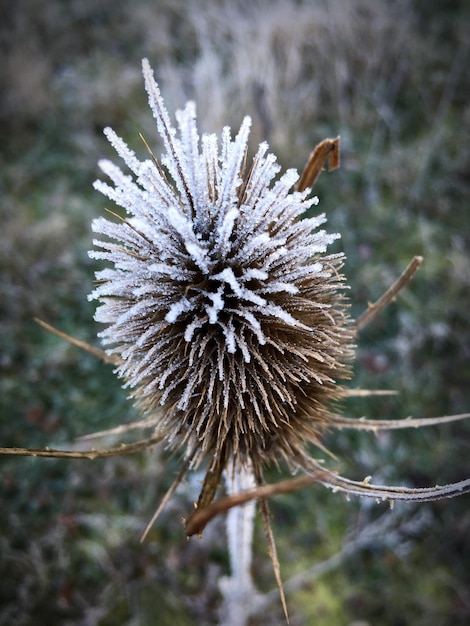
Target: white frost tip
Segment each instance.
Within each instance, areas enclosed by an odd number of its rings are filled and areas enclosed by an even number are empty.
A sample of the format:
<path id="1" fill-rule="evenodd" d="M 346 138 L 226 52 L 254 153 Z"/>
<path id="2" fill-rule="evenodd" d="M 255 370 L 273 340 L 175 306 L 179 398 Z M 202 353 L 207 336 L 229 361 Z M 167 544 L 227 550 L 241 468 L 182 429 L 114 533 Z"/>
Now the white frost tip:
<path id="1" fill-rule="evenodd" d="M 184 298 L 172 305 L 165 317 L 165 320 L 169 323 L 174 323 L 181 314 L 190 310 L 191 310 L 192 306 L 190 302 L 184 296 Z"/>
<path id="2" fill-rule="evenodd" d="M 212 293 L 208 295 L 212 302 L 212 306 L 207 306 L 206 309 L 209 319 L 209 324 L 215 324 L 218 319 L 218 314 L 224 307 L 224 301 L 222 297 L 223 287 L 221 286 L 216 293 Z"/>

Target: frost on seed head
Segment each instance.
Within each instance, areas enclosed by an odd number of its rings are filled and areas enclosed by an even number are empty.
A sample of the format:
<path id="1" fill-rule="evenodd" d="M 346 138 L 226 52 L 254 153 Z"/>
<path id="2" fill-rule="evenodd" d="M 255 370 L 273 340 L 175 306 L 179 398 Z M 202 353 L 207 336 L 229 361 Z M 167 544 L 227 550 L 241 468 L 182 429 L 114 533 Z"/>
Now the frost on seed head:
<path id="1" fill-rule="evenodd" d="M 352 350 L 346 303 L 342 294 L 341 255 L 326 255 L 327 248 L 338 236 L 319 229 L 325 216 L 305 217 L 305 213 L 319 201 L 293 189 L 299 175 L 292 169 L 279 176 L 280 168 L 265 142 L 260 145 L 250 167 L 246 162 L 251 121 L 247 116 L 235 136 L 225 126 L 219 139 L 214 133 L 199 136 L 193 102 L 176 114 L 177 129 L 173 127 L 148 62 L 144 59 L 143 72 L 150 105 L 164 149 L 161 166 L 153 155 L 143 161 L 108 127 L 104 133 L 131 173 L 126 173 L 109 161 L 100 161 L 100 167 L 110 182 L 97 181 L 94 187 L 126 211 L 121 222 L 101 218 L 93 222 L 96 249 L 89 255 L 110 262 L 110 267 L 97 273 L 99 284 L 89 297 L 100 301 L 95 318 L 107 325 L 100 335 L 111 353 L 123 359 L 118 371 L 140 405 L 149 413 L 164 408 L 159 428 L 173 446 L 181 446 L 196 463 L 206 456 L 222 466 L 228 462 L 251 462 L 256 466 L 280 457 L 301 464 L 305 441 L 315 441 L 328 422 L 329 402 L 337 396 L 339 379 L 347 375 Z"/>

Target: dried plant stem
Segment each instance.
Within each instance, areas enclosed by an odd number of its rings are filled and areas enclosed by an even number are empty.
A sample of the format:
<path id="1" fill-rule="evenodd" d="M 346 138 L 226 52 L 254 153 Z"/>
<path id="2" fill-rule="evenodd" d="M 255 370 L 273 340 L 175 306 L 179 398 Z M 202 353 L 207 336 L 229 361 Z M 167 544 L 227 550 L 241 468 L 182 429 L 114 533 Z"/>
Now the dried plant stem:
<path id="1" fill-rule="evenodd" d="M 260 487 L 237 493 L 218 499 L 204 509 L 196 509 L 185 522 L 186 533 L 188 537 L 199 533 L 212 518 L 232 508 L 243 504 L 251 500 L 266 497 L 277 494 L 295 490 L 311 484 L 316 480 L 311 474 L 292 479 L 285 480 L 275 484 L 266 484 Z M 326 476 L 328 472 L 324 471 L 322 475 Z"/>
<path id="2" fill-rule="evenodd" d="M 121 358 L 110 356 L 104 351 L 94 347 L 87 343 L 77 339 L 57 329 L 51 325 L 37 318 L 33 319 L 41 326 L 52 333 L 64 339 L 73 345 L 95 356 L 105 362 L 116 365 L 121 362 Z"/>
<path id="3" fill-rule="evenodd" d="M 254 519 L 256 504 L 254 500 L 240 507 L 231 508 L 228 512 L 226 522 L 227 526 L 228 544 L 231 568 L 231 576 L 223 578 L 219 583 L 224 600 L 221 611 L 220 624 L 224 626 L 245 626 L 257 599 L 257 592 L 254 586 L 251 574 Z M 232 474 L 225 472 L 227 492 L 232 495 L 245 490 L 255 488 L 255 480 L 251 466 L 235 470 Z"/>
<path id="4" fill-rule="evenodd" d="M 357 331 L 361 330 L 379 313 L 391 302 L 393 301 L 399 292 L 412 277 L 422 262 L 423 258 L 420 256 L 415 256 L 404 271 L 391 287 L 374 303 L 369 305 L 366 311 L 357 318 L 355 325 Z"/>
<path id="5" fill-rule="evenodd" d="M 380 430 L 385 430 L 409 428 L 419 428 L 424 426 L 441 425 L 439 424 L 449 423 L 469 418 L 470 413 L 464 413 L 455 415 L 425 418 L 412 418 L 410 417 L 396 420 L 392 419 L 388 420 L 371 420 L 364 418 L 354 419 L 356 418 L 348 418 L 337 415 L 331 417 L 334 426 L 338 428 L 349 428 L 359 430 L 370 430 L 376 432 Z"/>
<path id="6" fill-rule="evenodd" d="M 261 498 L 259 501 L 260 509 L 262 517 L 264 530 L 268 546 L 269 555 L 272 563 L 278 590 L 285 618 L 287 624 L 289 624 L 289 619 L 286 599 L 281 575 L 279 559 L 277 553 L 276 545 L 270 519 L 270 512 L 268 503 L 266 498 Z"/>
<path id="7" fill-rule="evenodd" d="M 314 483 L 320 483 L 336 492 L 341 491 L 348 495 L 364 496 L 390 502 L 392 505 L 394 501 L 425 502 L 459 496 L 470 492 L 470 478 L 456 483 L 426 488 L 411 488 L 399 486 L 382 486 L 370 484 L 370 476 L 360 482 L 347 479 L 331 471 L 322 468 L 313 460 L 308 474 L 292 479 L 288 479 L 275 484 L 264 485 L 255 489 L 222 498 L 205 508 L 196 510 L 185 522 L 187 536 L 197 534 L 211 519 L 235 506 L 243 504 L 253 499 L 258 499 L 298 490 Z"/>
<path id="8" fill-rule="evenodd" d="M 115 456 L 125 455 L 146 449 L 161 442 L 163 436 L 159 435 L 129 444 L 122 444 L 118 447 L 105 449 L 93 449 L 82 451 L 51 449 L 50 448 L 40 449 L 19 448 L 15 447 L 0 448 L 0 455 L 58 458 L 86 459 L 91 460 Z"/>

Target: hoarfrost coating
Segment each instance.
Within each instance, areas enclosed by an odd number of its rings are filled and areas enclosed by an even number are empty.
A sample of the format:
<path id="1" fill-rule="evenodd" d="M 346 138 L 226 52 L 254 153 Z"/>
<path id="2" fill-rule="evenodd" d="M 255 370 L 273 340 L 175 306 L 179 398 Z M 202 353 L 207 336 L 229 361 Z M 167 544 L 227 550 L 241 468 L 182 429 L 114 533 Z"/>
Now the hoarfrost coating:
<path id="1" fill-rule="evenodd" d="M 118 370 L 140 405 L 149 412 L 165 407 L 158 426 L 174 445 L 186 445 L 188 455 L 198 461 L 209 452 L 216 458 L 251 458 L 262 450 L 286 457 L 299 454 L 299 445 L 317 432 L 322 417 L 321 396 L 331 392 L 337 377 L 345 374 L 344 362 L 351 354 L 347 324 L 346 305 L 337 292 L 341 287 L 341 255 L 325 255 L 326 249 L 338 236 L 318 229 L 325 221 L 324 215 L 300 219 L 319 199 L 291 190 L 298 179 L 296 170 L 289 170 L 279 177 L 280 168 L 265 142 L 260 145 L 247 172 L 246 160 L 251 120 L 246 117 L 234 139 L 228 126 L 223 129 L 220 142 L 215 134 L 198 135 L 194 103 L 177 113 L 178 133 L 172 125 L 148 62 L 144 59 L 143 70 L 149 101 L 164 148 L 164 156 L 140 161 L 132 150 L 108 127 L 104 134 L 134 175 L 128 175 L 107 159 L 99 163 L 112 184 L 97 180 L 94 187 L 126 211 L 126 218 L 116 221 L 100 218 L 93 221 L 93 231 L 106 238 L 95 239 L 91 258 L 110 261 L 113 267 L 96 272 L 99 284 L 89 297 L 101 301 L 94 318 L 108 326 L 99 334 L 111 353 L 122 357 Z M 314 408 L 320 410 L 296 431 L 292 428 Z M 280 432 L 285 427 L 290 441 L 281 442 Z"/>

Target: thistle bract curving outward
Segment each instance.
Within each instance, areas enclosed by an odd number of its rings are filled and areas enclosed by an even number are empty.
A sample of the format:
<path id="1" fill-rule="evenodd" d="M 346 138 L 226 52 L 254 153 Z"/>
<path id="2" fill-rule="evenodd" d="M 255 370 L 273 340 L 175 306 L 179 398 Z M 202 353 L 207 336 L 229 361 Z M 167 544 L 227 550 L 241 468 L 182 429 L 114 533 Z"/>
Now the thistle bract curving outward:
<path id="1" fill-rule="evenodd" d="M 339 236 L 319 230 L 325 216 L 302 217 L 318 200 L 293 189 L 299 175 L 291 169 L 279 177 L 280 168 L 265 142 L 260 145 L 250 166 L 246 165 L 250 120 L 246 117 L 234 139 L 226 127 L 219 140 L 213 133 L 199 137 L 193 103 L 177 113 L 178 132 L 173 128 L 148 62 L 144 59 L 143 70 L 149 100 L 165 150 L 160 162 L 153 157 L 142 162 L 109 127 L 105 134 L 134 176 L 129 176 L 108 160 L 99 164 L 113 184 L 97 181 L 94 187 L 125 209 L 126 217 L 121 220 L 95 219 L 92 229 L 102 237 L 93 242 L 100 249 L 89 254 L 94 258 L 109 261 L 113 267 L 97 272 L 98 286 L 89 297 L 101 301 L 94 318 L 107 326 L 100 334 L 110 353 L 121 358 L 117 369 L 140 407 L 159 418 L 154 423 L 172 448 L 181 448 L 194 465 L 207 456 L 211 468 L 252 463 L 257 472 L 269 461 L 285 460 L 294 465 L 304 465 L 306 442 L 315 442 L 328 424 L 330 403 L 338 395 L 338 380 L 347 376 L 352 352 L 352 338 L 341 274 L 342 254 L 326 254 L 328 245 Z"/>

